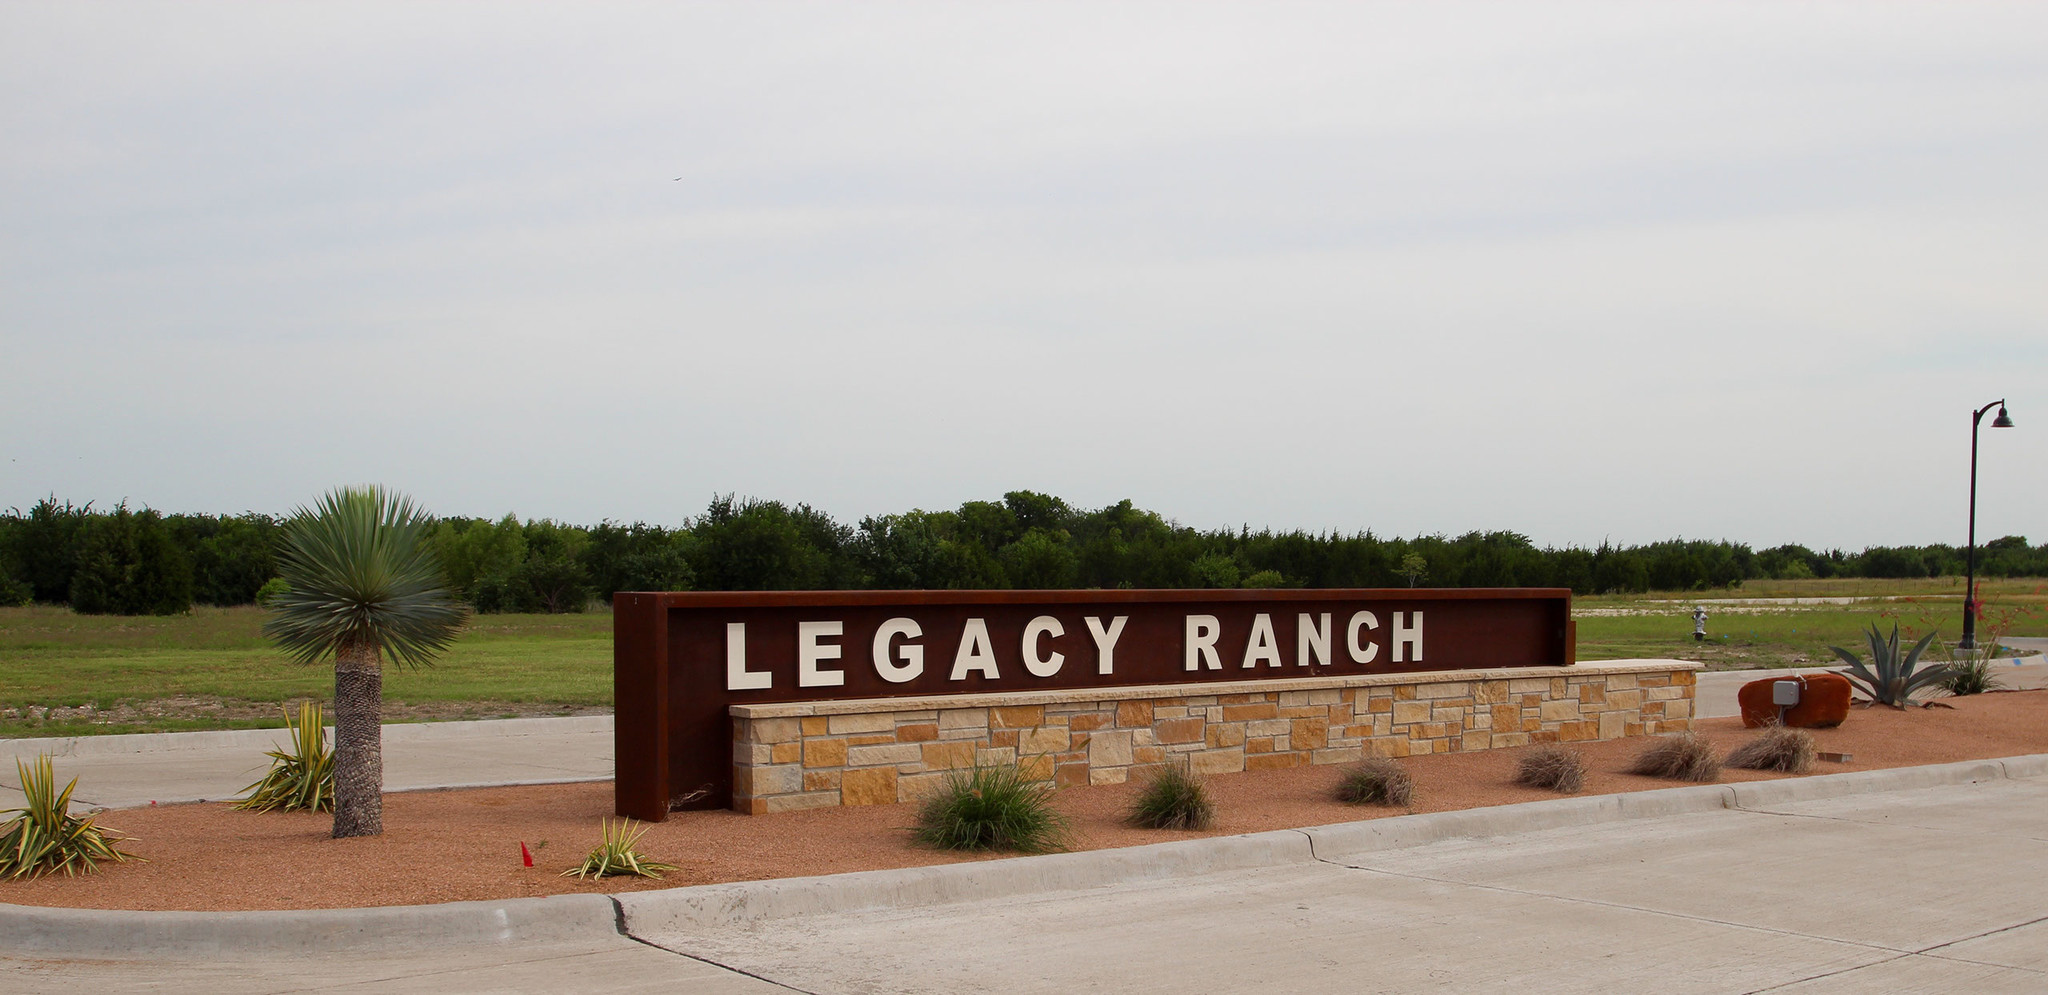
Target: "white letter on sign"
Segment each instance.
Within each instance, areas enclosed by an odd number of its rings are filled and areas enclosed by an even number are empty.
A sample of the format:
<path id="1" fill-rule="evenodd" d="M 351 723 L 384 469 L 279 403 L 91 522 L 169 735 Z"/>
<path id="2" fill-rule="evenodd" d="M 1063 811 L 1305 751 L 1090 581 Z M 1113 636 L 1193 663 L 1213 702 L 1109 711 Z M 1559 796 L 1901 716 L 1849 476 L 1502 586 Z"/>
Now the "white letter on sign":
<path id="1" fill-rule="evenodd" d="M 1404 613 L 1397 612 L 1393 614 L 1393 628 L 1391 639 L 1393 645 L 1392 658 L 1393 662 L 1404 662 L 1404 649 L 1413 648 L 1412 662 L 1423 662 L 1423 612 L 1418 611 L 1406 614 L 1413 622 L 1404 623 Z"/>
<path id="2" fill-rule="evenodd" d="M 1198 663 L 1212 670 L 1222 669 L 1215 644 L 1220 635 L 1220 622 L 1214 615 L 1191 615 L 1186 617 L 1186 642 L 1185 671 L 1198 670 Z"/>
<path id="3" fill-rule="evenodd" d="M 828 645 L 819 642 L 823 636 L 837 637 L 843 633 L 843 623 L 839 621 L 798 622 L 799 687 L 844 686 L 845 678 L 843 671 L 821 669 L 819 665 L 822 661 L 839 659 L 842 655 L 842 648 L 836 644 Z"/>
<path id="4" fill-rule="evenodd" d="M 1298 618 L 1298 666 L 1311 666 L 1311 652 L 1317 665 L 1327 666 L 1331 664 L 1331 613 L 1322 613 L 1318 618 L 1307 613 L 1299 613 Z"/>
<path id="5" fill-rule="evenodd" d="M 1376 657 L 1380 648 L 1378 643 L 1361 643 L 1360 638 L 1362 630 L 1377 630 L 1380 624 L 1375 614 L 1369 611 L 1361 611 L 1352 616 L 1347 627 L 1347 641 L 1350 658 L 1354 663 L 1365 664 L 1371 663 Z"/>
<path id="6" fill-rule="evenodd" d="M 892 660 L 891 643 L 895 637 L 914 639 L 921 636 L 921 627 L 913 619 L 897 617 L 887 620 L 879 627 L 873 641 L 872 658 L 877 674 L 885 680 L 894 683 L 907 682 L 921 675 L 925 666 L 922 644 L 906 643 L 894 654 L 902 660 L 901 666 Z"/>
<path id="7" fill-rule="evenodd" d="M 1269 666 L 1278 667 L 1282 665 L 1270 614 L 1258 612 L 1255 616 L 1242 664 L 1243 668 L 1250 669 L 1260 661 L 1266 661 Z"/>
<path id="8" fill-rule="evenodd" d="M 727 690 L 747 690 L 768 689 L 772 687 L 772 672 L 754 672 L 746 670 L 746 623 L 734 622 L 727 624 Z"/>
<path id="9" fill-rule="evenodd" d="M 965 622 L 960 643 L 949 679 L 955 681 L 964 680 L 969 671 L 978 672 L 990 679 L 999 679 L 999 674 L 985 620 L 980 618 L 969 618 Z"/>
<path id="10" fill-rule="evenodd" d="M 1064 635 L 1063 625 L 1055 618 L 1048 616 L 1038 616 L 1024 627 L 1022 642 L 1022 655 L 1026 668 L 1032 675 L 1043 678 L 1054 676 L 1063 667 L 1064 655 L 1054 651 L 1049 658 L 1040 658 L 1039 653 L 1040 639 L 1047 634 L 1056 638 Z"/>
<path id="11" fill-rule="evenodd" d="M 1098 650 L 1098 674 L 1108 675 L 1113 673 L 1114 649 L 1129 616 L 1116 616 L 1105 630 L 1099 618 L 1091 616 L 1084 619 Z"/>

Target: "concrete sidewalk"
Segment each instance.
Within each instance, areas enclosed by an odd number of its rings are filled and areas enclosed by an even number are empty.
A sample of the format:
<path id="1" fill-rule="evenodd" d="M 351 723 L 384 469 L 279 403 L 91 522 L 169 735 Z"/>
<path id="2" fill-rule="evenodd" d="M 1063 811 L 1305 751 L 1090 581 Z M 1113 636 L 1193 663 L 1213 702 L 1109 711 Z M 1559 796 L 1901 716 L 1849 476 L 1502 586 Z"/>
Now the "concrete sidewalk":
<path id="1" fill-rule="evenodd" d="M 60 784 L 78 776 L 80 792 L 73 801 L 83 811 L 235 798 L 269 766 L 264 752 L 285 741 L 282 729 L 41 739 L 0 740 L 0 810 L 22 804 L 13 759 L 51 753 Z M 608 716 L 388 724 L 383 731 L 386 791 L 603 780 L 614 775 L 612 719 Z M 1700 672 L 1696 689 L 1696 716 L 1706 718 L 1737 715 L 1736 693 L 1743 683 L 1765 677 L 1824 672 L 1828 667 L 1799 670 Z M 2020 666 L 2000 665 L 1999 676 L 2010 688 L 2048 688 L 2048 664 L 2036 655 Z M 2007 644 L 2048 649 L 2048 640 L 2008 639 Z"/>
<path id="2" fill-rule="evenodd" d="M 282 729 L 65 738 L 0 740 L 0 810 L 22 804 L 14 758 L 30 760 L 40 753 L 51 753 L 59 784 L 78 776 L 80 785 L 72 803 L 80 809 L 133 807 L 234 798 L 269 767 L 265 752 L 287 741 Z M 613 728 L 611 716 L 570 717 L 392 724 L 383 727 L 384 785 L 387 791 L 478 786 L 608 780 L 613 776 Z"/>

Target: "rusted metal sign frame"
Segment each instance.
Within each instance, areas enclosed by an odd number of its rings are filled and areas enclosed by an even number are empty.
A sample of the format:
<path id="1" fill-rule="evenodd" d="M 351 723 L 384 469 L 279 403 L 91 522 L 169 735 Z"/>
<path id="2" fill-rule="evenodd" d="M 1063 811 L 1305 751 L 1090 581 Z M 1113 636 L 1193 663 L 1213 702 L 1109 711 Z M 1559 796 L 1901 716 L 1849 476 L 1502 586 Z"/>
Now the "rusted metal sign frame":
<path id="1" fill-rule="evenodd" d="M 1460 589 L 676 592 L 621 592 L 615 596 L 615 795 L 618 814 L 659 822 L 674 808 L 724 808 L 732 796 L 732 704 L 1203 683 L 1266 678 L 1567 665 L 1575 661 L 1568 588 Z"/>

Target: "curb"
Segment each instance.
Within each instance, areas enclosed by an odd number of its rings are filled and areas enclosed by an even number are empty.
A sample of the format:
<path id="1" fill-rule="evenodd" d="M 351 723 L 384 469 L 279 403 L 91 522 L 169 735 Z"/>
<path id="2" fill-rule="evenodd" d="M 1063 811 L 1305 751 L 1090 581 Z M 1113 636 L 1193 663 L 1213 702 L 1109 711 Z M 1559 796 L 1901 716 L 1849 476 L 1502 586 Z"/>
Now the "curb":
<path id="1" fill-rule="evenodd" d="M 812 877 L 709 885 L 615 895 L 572 895 L 421 906 L 258 912 L 139 912 L 0 905 L 0 955 L 114 957 L 191 955 L 381 953 L 552 943 L 600 944 L 638 935 L 670 934 L 813 914 L 928 906 L 1165 880 L 1199 874 L 1302 864 L 1456 839 L 1478 838 L 1728 809 L 1751 810 L 1869 793 L 2048 776 L 2048 753 L 1999 759 L 1577 798 L 1113 849 Z"/>
<path id="2" fill-rule="evenodd" d="M 1307 838 L 1298 830 L 1277 831 L 1104 850 L 998 859 L 903 869 L 700 886 L 616 895 L 627 936 L 708 926 L 723 926 L 811 914 L 936 905 L 1173 878 L 1206 873 L 1314 862 Z"/>
<path id="3" fill-rule="evenodd" d="M 1847 795 L 2048 775 L 2048 754 L 1994 760 L 1827 775 L 1732 785 L 1707 785 L 1527 803 L 1482 809 L 1393 817 L 1319 827 L 1048 856 L 1010 858 L 900 870 L 702 886 L 617 895 L 626 935 L 637 936 L 716 928 L 813 913 L 886 910 L 1142 882 L 1192 874 L 1335 860 L 1344 855 L 1411 847 L 1452 839 L 1479 838 L 1620 821 L 1834 798 Z M 1783 786 L 1768 794 L 1742 789 Z"/>
<path id="4" fill-rule="evenodd" d="M 130 957 L 340 953 L 412 953 L 458 946 L 501 946 L 614 941 L 620 939 L 615 905 L 603 895 L 564 895 L 541 898 L 377 908 L 238 912 L 138 912 L 0 905 L 0 955 Z"/>

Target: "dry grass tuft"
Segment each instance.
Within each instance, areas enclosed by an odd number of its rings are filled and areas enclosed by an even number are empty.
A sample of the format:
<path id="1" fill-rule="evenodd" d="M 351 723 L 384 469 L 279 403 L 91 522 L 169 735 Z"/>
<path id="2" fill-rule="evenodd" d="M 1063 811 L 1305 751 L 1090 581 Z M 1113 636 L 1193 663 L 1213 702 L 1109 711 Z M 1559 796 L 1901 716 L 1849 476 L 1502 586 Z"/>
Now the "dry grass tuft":
<path id="1" fill-rule="evenodd" d="M 1755 738 L 1742 745 L 1728 755 L 1726 763 L 1736 768 L 1793 773 L 1804 773 L 1811 769 L 1816 759 L 1815 743 L 1811 734 L 1803 729 L 1772 726 Z"/>
<path id="2" fill-rule="evenodd" d="M 1518 784 L 1570 794 L 1578 793 L 1583 787 L 1586 767 L 1583 757 L 1578 751 L 1561 746 L 1548 745 L 1537 747 L 1525 753 L 1518 761 L 1515 778 Z"/>
<path id="3" fill-rule="evenodd" d="M 1714 782 L 1720 777 L 1721 761 L 1710 745 L 1694 732 L 1688 731 L 1675 735 L 1657 738 L 1640 753 L 1630 768 L 1631 773 L 1669 779 L 1699 782 Z"/>
<path id="4" fill-rule="evenodd" d="M 1390 806 L 1409 806 L 1413 797 L 1413 779 L 1401 764 L 1391 758 L 1372 757 L 1345 769 L 1339 780 L 1336 792 L 1338 800 L 1352 804 L 1378 804 Z"/>

